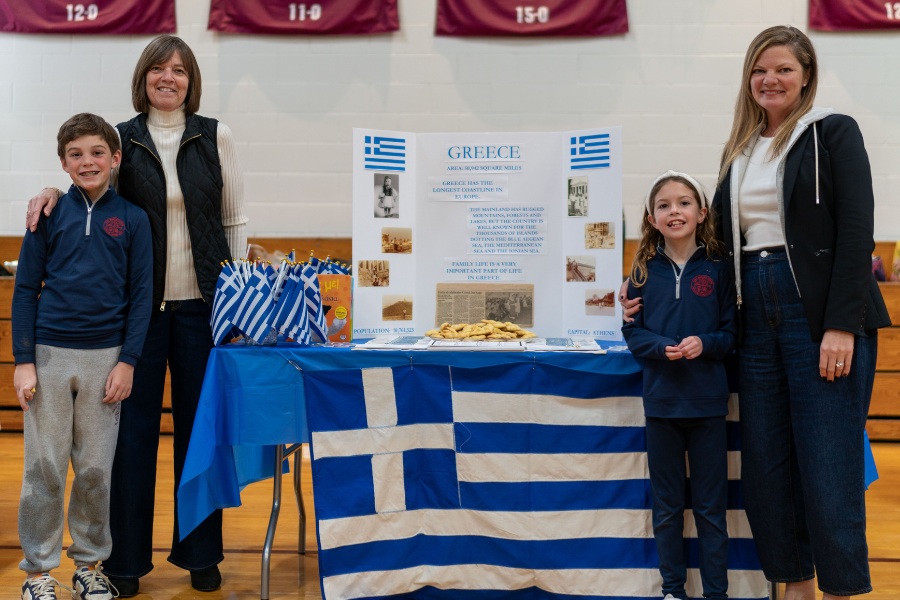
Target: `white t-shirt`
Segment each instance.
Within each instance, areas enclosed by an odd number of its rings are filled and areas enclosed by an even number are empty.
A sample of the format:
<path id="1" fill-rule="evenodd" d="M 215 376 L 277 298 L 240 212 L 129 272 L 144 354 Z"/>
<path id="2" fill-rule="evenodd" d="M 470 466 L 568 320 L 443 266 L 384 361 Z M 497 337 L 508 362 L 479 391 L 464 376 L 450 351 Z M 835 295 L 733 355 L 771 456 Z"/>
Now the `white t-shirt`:
<path id="1" fill-rule="evenodd" d="M 785 245 L 777 198 L 777 170 L 780 157 L 768 158 L 773 139 L 760 136 L 752 151 L 740 188 L 739 214 L 741 231 L 746 242 L 742 249 L 746 251 Z"/>

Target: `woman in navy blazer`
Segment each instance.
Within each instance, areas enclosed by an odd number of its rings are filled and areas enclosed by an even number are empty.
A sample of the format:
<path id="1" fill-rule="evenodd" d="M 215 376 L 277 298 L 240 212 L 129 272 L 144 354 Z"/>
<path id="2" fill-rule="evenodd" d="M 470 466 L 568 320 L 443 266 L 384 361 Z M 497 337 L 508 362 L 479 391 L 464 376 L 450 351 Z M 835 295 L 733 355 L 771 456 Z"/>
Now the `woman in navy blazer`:
<path id="1" fill-rule="evenodd" d="M 746 511 L 767 579 L 787 584 L 784 600 L 815 600 L 814 576 L 826 600 L 836 600 L 871 591 L 865 532 L 864 466 L 864 430 L 874 378 L 878 329 L 891 323 L 871 269 L 874 199 L 869 162 L 858 125 L 851 117 L 813 106 L 818 76 L 815 51 L 808 37 L 795 28 L 778 26 L 761 32 L 747 50 L 732 131 L 724 150 L 714 208 L 735 273 L 740 320 L 739 375 L 743 487 Z"/>

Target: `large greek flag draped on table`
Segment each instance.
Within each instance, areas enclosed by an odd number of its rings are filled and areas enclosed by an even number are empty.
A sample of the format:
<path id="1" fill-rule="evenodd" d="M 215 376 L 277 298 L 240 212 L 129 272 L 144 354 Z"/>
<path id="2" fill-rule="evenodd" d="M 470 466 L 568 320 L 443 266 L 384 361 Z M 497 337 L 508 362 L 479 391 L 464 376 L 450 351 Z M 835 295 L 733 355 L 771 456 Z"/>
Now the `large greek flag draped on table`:
<path id="1" fill-rule="evenodd" d="M 308 372 L 303 375 L 312 441 L 312 468 L 323 598 L 381 598 L 452 599 L 471 598 L 648 600 L 661 598 L 657 556 L 652 533 L 641 392 L 641 374 L 595 374 L 536 363 L 519 363 L 474 369 L 422 364 L 399 367 Z M 729 427 L 729 598 L 762 600 L 768 596 L 741 501 L 736 406 L 732 406 Z M 689 510 L 686 516 L 689 554 L 689 594 L 701 597 L 695 528 Z"/>

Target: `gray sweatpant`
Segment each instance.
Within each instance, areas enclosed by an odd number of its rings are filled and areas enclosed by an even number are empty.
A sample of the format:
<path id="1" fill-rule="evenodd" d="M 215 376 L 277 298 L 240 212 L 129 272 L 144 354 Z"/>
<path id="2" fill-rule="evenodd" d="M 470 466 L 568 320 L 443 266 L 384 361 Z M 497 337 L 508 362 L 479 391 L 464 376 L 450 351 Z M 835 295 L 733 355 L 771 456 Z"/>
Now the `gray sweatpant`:
<path id="1" fill-rule="evenodd" d="M 119 426 L 120 404 L 102 404 L 106 379 L 118 360 L 120 347 L 88 350 L 36 345 L 37 390 L 24 417 L 24 471 L 18 518 L 19 536 L 24 555 L 19 568 L 27 572 L 45 572 L 60 565 L 63 536 L 65 488 L 70 457 L 74 473 L 68 512 L 68 522 L 72 543 L 66 554 L 79 566 L 109 558 L 112 544 L 109 523 L 110 479 Z"/>

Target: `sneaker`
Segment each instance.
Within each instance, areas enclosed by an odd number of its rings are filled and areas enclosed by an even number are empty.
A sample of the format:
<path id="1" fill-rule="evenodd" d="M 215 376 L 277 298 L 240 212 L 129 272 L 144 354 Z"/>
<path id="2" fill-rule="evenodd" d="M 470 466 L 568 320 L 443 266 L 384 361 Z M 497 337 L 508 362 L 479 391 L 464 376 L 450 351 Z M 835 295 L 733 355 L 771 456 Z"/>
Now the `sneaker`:
<path id="1" fill-rule="evenodd" d="M 676 597 L 671 594 L 667 594 L 663 599 L 664 600 L 678 600 Z"/>
<path id="2" fill-rule="evenodd" d="M 112 594 L 110 583 L 106 575 L 102 572 L 102 568 L 98 565 L 94 570 L 87 567 L 78 568 L 75 572 L 72 579 L 73 585 L 72 594 L 72 598 L 76 600 L 112 600 L 117 594 Z"/>
<path id="3" fill-rule="evenodd" d="M 56 587 L 61 585 L 55 578 L 51 577 L 49 573 L 42 573 L 39 577 L 27 578 L 22 586 L 22 592 L 21 596 L 22 600 L 57 600 Z"/>

